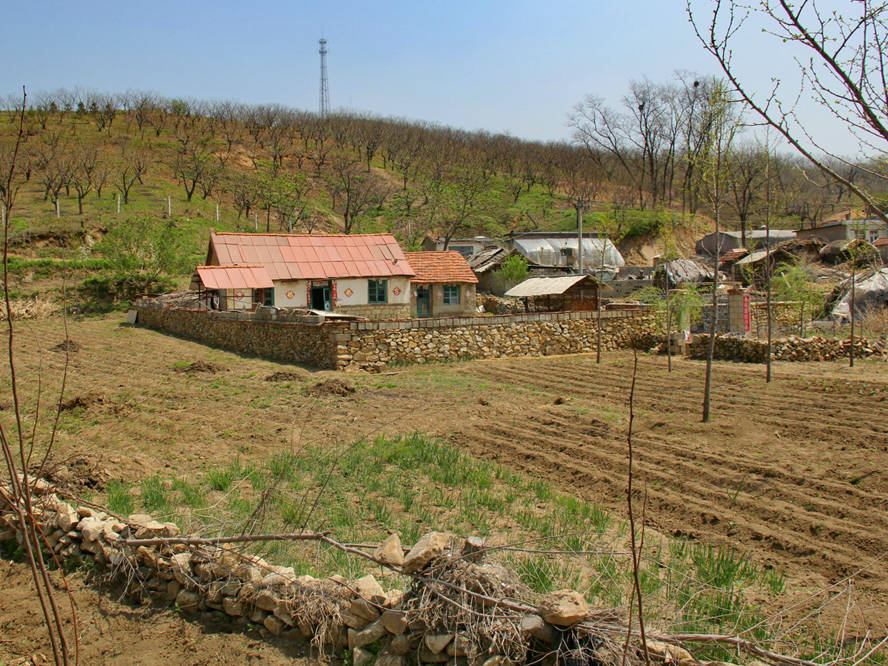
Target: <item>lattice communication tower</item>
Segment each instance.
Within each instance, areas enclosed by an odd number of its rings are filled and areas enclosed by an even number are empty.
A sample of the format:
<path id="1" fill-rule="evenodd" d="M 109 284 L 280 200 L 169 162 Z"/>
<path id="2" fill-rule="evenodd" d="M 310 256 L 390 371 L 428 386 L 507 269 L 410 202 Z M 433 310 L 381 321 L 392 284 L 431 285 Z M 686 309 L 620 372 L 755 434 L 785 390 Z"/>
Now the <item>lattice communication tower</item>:
<path id="1" fill-rule="evenodd" d="M 329 95 L 326 60 L 327 50 L 327 40 L 322 37 L 319 41 L 320 67 L 320 84 L 319 107 L 319 112 L 321 117 L 327 117 L 329 113 Z"/>

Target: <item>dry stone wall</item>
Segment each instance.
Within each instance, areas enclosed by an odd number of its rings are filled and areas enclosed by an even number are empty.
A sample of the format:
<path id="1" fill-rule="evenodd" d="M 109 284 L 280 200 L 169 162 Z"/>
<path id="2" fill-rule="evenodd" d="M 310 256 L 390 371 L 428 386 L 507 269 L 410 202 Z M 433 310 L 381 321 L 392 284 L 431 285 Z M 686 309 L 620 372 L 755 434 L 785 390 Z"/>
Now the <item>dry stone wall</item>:
<path id="1" fill-rule="evenodd" d="M 62 559 L 91 561 L 107 580 L 122 584 L 128 594 L 142 601 L 172 604 L 185 616 L 228 618 L 233 622 L 248 620 L 269 634 L 300 643 L 307 641 L 323 655 L 351 650 L 352 664 L 394 665 L 447 663 L 468 666 L 500 666 L 511 663 L 565 663 L 579 646 L 590 663 L 610 663 L 622 649 L 622 641 L 608 641 L 595 622 L 598 618 L 580 593 L 567 589 L 540 596 L 530 591 L 511 570 L 485 560 L 486 543 L 476 536 L 464 540 L 442 532 L 429 532 L 407 550 L 394 533 L 374 549 L 367 547 L 362 553 L 372 562 L 407 579 L 408 587 L 385 590 L 372 574 L 350 580 L 338 575 L 322 578 L 296 574 L 292 567 L 275 565 L 239 550 L 235 544 L 217 545 L 208 540 L 180 537 L 177 525 L 138 513 L 122 519 L 90 507 L 72 505 L 56 496 L 50 483 L 31 480 L 33 515 L 46 539 L 46 546 Z M 0 541 L 22 540 L 15 514 L 25 510 L 23 499 L 14 504 L 10 486 L 0 484 Z M 649 642 L 647 648 L 663 657 L 680 648 Z M 324 535 L 305 534 L 334 547 L 357 549 L 339 544 Z M 641 663 L 637 644 L 633 644 L 631 663 Z M 682 649 L 680 663 L 698 664 Z"/>
<path id="2" fill-rule="evenodd" d="M 596 312 L 544 313 L 498 316 L 339 322 L 323 321 L 319 318 L 284 312 L 272 313 L 261 307 L 256 313 L 233 313 L 166 307 L 146 299 L 135 303 L 139 324 L 175 335 L 240 353 L 328 368 L 377 369 L 391 363 L 416 363 L 457 359 L 592 352 L 596 347 Z M 656 324 L 652 315 L 639 311 L 602 312 L 602 349 L 649 348 L 655 343 Z"/>
<path id="3" fill-rule="evenodd" d="M 392 363 L 417 363 L 458 359 L 549 355 L 591 352 L 597 348 L 596 312 L 565 312 L 540 314 L 417 320 L 398 322 L 353 322 L 336 335 L 339 368 L 376 369 Z M 602 349 L 609 350 L 635 347 L 647 349 L 656 343 L 656 324 L 653 315 L 636 311 L 602 312 Z"/>
<path id="4" fill-rule="evenodd" d="M 332 337 L 334 329 L 341 328 L 343 324 L 329 323 L 308 324 L 301 321 L 267 321 L 258 317 L 240 318 L 234 313 L 166 307 L 148 301 L 134 304 L 138 312 L 137 324 L 213 346 L 248 355 L 283 361 L 306 364 L 322 368 L 333 368 L 337 367 L 336 344 Z"/>
<path id="5" fill-rule="evenodd" d="M 793 337 L 774 340 L 772 344 L 772 360 L 781 361 L 830 361 L 849 357 L 850 340 L 815 336 L 805 338 Z M 733 336 L 721 336 L 716 338 L 714 357 L 719 360 L 760 363 L 765 363 L 767 359 L 767 349 L 766 342 L 758 339 Z M 883 357 L 888 357 L 888 347 L 883 341 L 856 338 L 854 347 L 856 358 Z M 688 354 L 691 358 L 700 359 L 706 358 L 709 335 L 699 335 L 693 337 L 688 346 Z"/>

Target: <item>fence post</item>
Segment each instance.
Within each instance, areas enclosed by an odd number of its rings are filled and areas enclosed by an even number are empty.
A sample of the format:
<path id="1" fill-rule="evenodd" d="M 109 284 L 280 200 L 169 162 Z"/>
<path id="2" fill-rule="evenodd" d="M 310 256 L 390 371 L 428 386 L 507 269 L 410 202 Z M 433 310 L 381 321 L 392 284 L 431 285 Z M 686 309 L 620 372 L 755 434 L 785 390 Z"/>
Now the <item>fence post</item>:
<path id="1" fill-rule="evenodd" d="M 58 198 L 57 197 L 55 202 L 56 206 L 56 213 L 57 219 L 60 218 L 60 206 Z"/>
<path id="2" fill-rule="evenodd" d="M 120 214 L 121 205 L 121 201 L 120 194 L 118 194 L 117 197 L 117 214 Z"/>
<path id="3" fill-rule="evenodd" d="M 171 196 L 168 195 L 168 217 L 172 218 L 171 217 Z"/>

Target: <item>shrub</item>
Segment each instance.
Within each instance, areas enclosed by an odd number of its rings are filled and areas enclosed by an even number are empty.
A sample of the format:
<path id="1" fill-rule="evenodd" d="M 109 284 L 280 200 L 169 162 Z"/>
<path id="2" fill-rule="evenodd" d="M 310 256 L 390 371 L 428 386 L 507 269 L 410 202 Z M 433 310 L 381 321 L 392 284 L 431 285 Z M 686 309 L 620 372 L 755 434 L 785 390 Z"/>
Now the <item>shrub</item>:
<path id="1" fill-rule="evenodd" d="M 508 282 L 519 283 L 526 279 L 528 272 L 528 264 L 526 259 L 518 253 L 510 256 L 503 262 L 501 267 L 495 272 Z"/>

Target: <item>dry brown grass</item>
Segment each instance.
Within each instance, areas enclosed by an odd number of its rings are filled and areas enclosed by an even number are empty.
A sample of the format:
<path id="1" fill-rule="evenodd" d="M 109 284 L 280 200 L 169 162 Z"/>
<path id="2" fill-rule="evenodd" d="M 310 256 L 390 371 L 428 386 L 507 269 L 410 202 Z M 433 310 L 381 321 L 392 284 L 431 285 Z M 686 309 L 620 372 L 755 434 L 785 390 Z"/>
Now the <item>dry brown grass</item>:
<path id="1" fill-rule="evenodd" d="M 14 319 L 19 320 L 26 320 L 47 319 L 59 313 L 60 309 L 58 303 L 48 296 L 42 295 L 38 295 L 32 297 L 11 299 L 10 304 Z M 5 321 L 7 318 L 6 302 L 0 301 L 0 321 Z"/>

